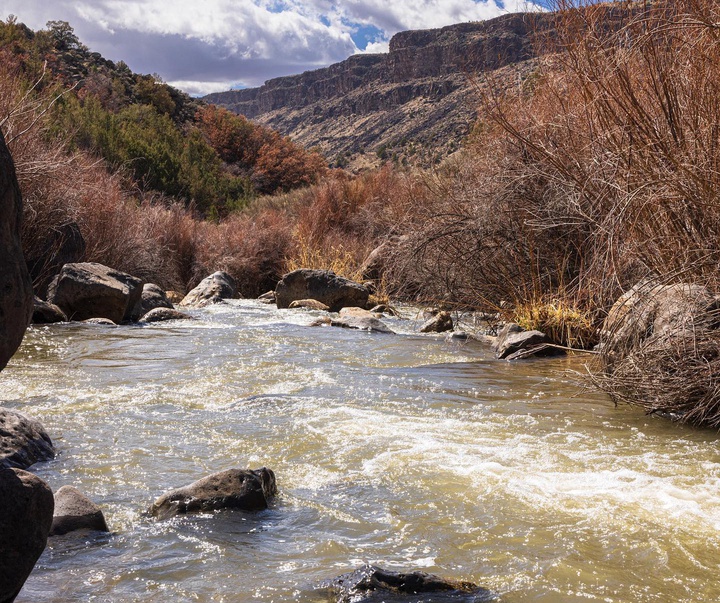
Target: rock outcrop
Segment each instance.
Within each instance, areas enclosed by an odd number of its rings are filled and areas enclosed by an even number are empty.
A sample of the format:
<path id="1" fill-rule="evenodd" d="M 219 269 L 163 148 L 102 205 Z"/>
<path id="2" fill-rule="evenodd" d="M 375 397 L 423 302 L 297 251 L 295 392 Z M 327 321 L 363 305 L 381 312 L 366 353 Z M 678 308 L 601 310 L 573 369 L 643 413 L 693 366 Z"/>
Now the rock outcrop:
<path id="1" fill-rule="evenodd" d="M 181 306 L 194 307 L 201 307 L 220 302 L 225 299 L 234 298 L 238 294 L 235 280 L 227 273 L 222 271 L 218 271 L 204 279 L 192 290 L 186 295 L 180 303 Z"/>
<path id="2" fill-rule="evenodd" d="M 351 573 L 343 575 L 320 585 L 331 593 L 338 603 L 380 603 L 386 601 L 412 603 L 423 601 L 438 603 L 454 602 L 477 603 L 491 600 L 492 596 L 491 592 L 472 583 L 447 580 L 438 576 L 418 571 L 402 573 L 385 570 L 375 566 L 367 565 Z"/>
<path id="3" fill-rule="evenodd" d="M 0 468 L 13 468 L 27 469 L 35 463 L 41 461 L 45 461 L 53 459 L 55 455 L 55 451 L 52 441 L 42 425 L 38 420 L 6 408 L 0 408 Z"/>
<path id="4" fill-rule="evenodd" d="M 0 603 L 10 603 L 14 601 L 46 545 L 53 518 L 54 501 L 51 489 L 38 477 L 23 470 L 11 468 L 0 468 Z"/>
<path id="5" fill-rule="evenodd" d="M 97 263 L 77 263 L 64 265 L 59 275 L 51 283 L 48 290 L 48 302 L 58 306 L 72 320 L 80 321 L 93 318 L 106 318 L 116 323 L 139 318 L 139 312 L 143 282 L 137 278 L 125 273 Z"/>
<path id="6" fill-rule="evenodd" d="M 274 472 L 264 467 L 257 470 L 233 469 L 212 474 L 189 485 L 173 490 L 158 498 L 150 508 L 150 513 L 160 519 L 166 519 L 178 514 L 197 512 L 209 512 L 221 509 L 232 508 L 247 511 L 259 511 L 267 508 L 269 500 L 277 492 Z"/>
<path id="7" fill-rule="evenodd" d="M 85 530 L 104 532 L 109 532 L 104 515 L 100 507 L 83 494 L 76 487 L 66 485 L 61 487 L 54 495 L 55 507 L 49 536 L 63 535 L 74 531 Z"/>
<path id="8" fill-rule="evenodd" d="M 0 131 L 0 355 L 0 371 L 4 368 L 21 343 L 27 326 L 30 322 L 33 310 L 33 297 L 32 286 L 22 250 L 20 234 L 22 211 L 22 200 L 14 165 L 3 136 Z"/>
<path id="9" fill-rule="evenodd" d="M 543 14 L 509 14 L 488 21 L 453 25 L 439 29 L 401 32 L 391 39 L 388 54 L 359 54 L 331 66 L 297 75 L 269 80 L 262 87 L 211 94 L 205 100 L 228 108 L 280 131 L 307 147 L 318 146 L 329 159 L 335 158 L 338 165 L 347 161 L 353 162 L 357 155 L 379 162 L 386 160 L 385 151 L 399 153 L 417 163 L 428 165 L 459 147 L 475 120 L 477 73 L 511 66 L 512 72 L 496 79 L 515 86 L 535 68 L 532 61 L 537 49 L 530 34 L 534 31 L 545 31 L 552 27 L 552 20 Z"/>
<path id="10" fill-rule="evenodd" d="M 292 301 L 312 299 L 316 300 L 328 307 L 331 311 L 336 312 L 345 307 L 349 306 L 366 307 L 369 295 L 367 288 L 360 284 L 339 276 L 332 271 L 308 269 L 298 269 L 283 276 L 276 286 L 276 303 L 278 308 L 289 308 Z"/>

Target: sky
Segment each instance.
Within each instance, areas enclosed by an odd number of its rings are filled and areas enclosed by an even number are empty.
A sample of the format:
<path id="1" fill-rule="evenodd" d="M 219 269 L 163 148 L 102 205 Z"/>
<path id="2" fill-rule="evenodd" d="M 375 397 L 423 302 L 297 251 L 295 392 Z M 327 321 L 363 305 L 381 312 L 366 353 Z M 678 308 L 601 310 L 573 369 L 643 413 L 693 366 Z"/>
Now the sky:
<path id="1" fill-rule="evenodd" d="M 323 0 L 0 0 L 0 19 L 12 15 L 34 30 L 43 29 L 50 20 L 68 21 L 83 44 L 113 61 L 123 60 L 136 73 L 157 74 L 166 82 L 196 96 L 241 87 L 257 86 L 274 77 L 299 73 L 334 63 L 360 52 L 386 52 L 391 35 L 403 30 L 433 28 L 463 22 L 483 20 L 505 13 L 534 9 L 528 0 Z"/>

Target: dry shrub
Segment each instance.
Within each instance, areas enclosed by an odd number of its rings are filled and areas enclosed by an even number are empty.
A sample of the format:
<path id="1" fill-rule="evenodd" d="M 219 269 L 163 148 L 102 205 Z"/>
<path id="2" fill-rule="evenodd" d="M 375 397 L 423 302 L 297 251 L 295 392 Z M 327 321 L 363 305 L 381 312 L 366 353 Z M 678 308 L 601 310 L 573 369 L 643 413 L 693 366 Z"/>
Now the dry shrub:
<path id="1" fill-rule="evenodd" d="M 197 224 L 198 232 L 195 244 L 194 278 L 191 285 L 215 270 L 226 270 L 236 279 L 238 288 L 244 297 L 255 297 L 274 287 L 282 274 L 285 260 L 292 245 L 292 228 L 285 212 L 269 209 L 253 215 L 245 214 L 237 214 L 220 223 L 202 222 Z"/>
<path id="2" fill-rule="evenodd" d="M 669 415 L 673 419 L 690 424 L 715 428 L 720 427 L 720 331 L 714 330 L 687 331 L 680 335 L 633 348 L 621 361 L 613 364 L 612 372 L 600 370 L 593 375 L 593 381 L 599 388 L 608 393 L 616 403 L 628 403 L 644 409 L 649 414 Z"/>
<path id="3" fill-rule="evenodd" d="M 718 198 L 720 168 L 720 38 L 717 34 L 720 7 L 712 0 L 679 0 L 666 3 L 604 4 L 580 6 L 575 2 L 559 2 L 555 26 L 542 42 L 549 54 L 521 86 L 511 86 L 489 74 L 477 85 L 481 103 L 474 144 L 465 156 L 436 176 L 430 185 L 435 201 L 422 207 L 397 266 L 396 277 L 419 296 L 497 308 L 504 301 L 524 312 L 528 305 L 559 302 L 579 313 L 591 325 L 583 335 L 584 345 L 592 345 L 604 314 L 621 292 L 647 274 L 683 273 L 687 279 L 699 279 L 718 289 L 720 217 Z"/>
<path id="4" fill-rule="evenodd" d="M 319 184 L 304 191 L 303 196 L 296 201 L 296 224 L 294 232 L 294 248 L 286 263 L 286 270 L 301 268 L 314 268 L 332 270 L 336 273 L 355 280 L 362 280 L 362 263 L 375 246 L 386 238 L 405 229 L 421 184 L 415 175 L 394 170 L 390 165 L 382 169 L 353 178 L 341 172 L 334 173 Z"/>

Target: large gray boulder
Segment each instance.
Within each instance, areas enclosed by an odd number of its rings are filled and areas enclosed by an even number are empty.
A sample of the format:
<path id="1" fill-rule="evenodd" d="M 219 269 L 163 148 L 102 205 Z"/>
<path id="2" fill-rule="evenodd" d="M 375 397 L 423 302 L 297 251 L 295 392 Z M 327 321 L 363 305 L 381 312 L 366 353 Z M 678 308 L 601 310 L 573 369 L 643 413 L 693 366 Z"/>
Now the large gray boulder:
<path id="1" fill-rule="evenodd" d="M 0 468 L 0 603 L 10 603 L 14 601 L 46 545 L 53 517 L 54 501 L 52 491 L 46 483 L 36 476 L 23 470 L 11 468 Z"/>
<path id="2" fill-rule="evenodd" d="M 232 508 L 247 511 L 259 511 L 267 508 L 269 499 L 277 493 L 274 473 L 265 467 L 255 470 L 232 469 L 212 474 L 186 486 L 173 490 L 158 498 L 150 508 L 150 513 L 161 520 L 180 514 L 195 512 L 208 512 L 221 509 Z"/>
<path id="3" fill-rule="evenodd" d="M 33 297 L 32 286 L 22 250 L 21 239 L 22 200 L 14 165 L 3 136 L 0 131 L 0 371 L 4 368 L 19 346 L 32 316 L 33 308 Z"/>
<path id="4" fill-rule="evenodd" d="M 51 460 L 55 455 L 55 450 L 50 438 L 40 422 L 15 411 L 0 407 L 0 468 L 15 468 L 26 469 L 37 462 Z"/>
<path id="5" fill-rule="evenodd" d="M 217 271 L 204 279 L 192 290 L 186 295 L 180 303 L 181 306 L 198 307 L 202 307 L 222 301 L 224 299 L 234 298 L 238 295 L 236 282 L 232 276 L 225 272 L 221 271 Z"/>
<path id="6" fill-rule="evenodd" d="M 73 263 L 64 265 L 60 273 L 51 283 L 48 290 L 48 302 L 57 305 L 72 320 L 80 321 L 92 318 L 106 318 L 116 323 L 138 319 L 143 282 L 137 278 L 125 273 L 97 263 Z"/>
<path id="7" fill-rule="evenodd" d="M 289 308 L 292 302 L 298 300 L 314 299 L 326 305 L 333 312 L 338 312 L 342 307 L 353 306 L 364 308 L 367 304 L 369 296 L 369 290 L 362 285 L 340 276 L 331 271 L 310 269 L 298 269 L 283 276 L 276 286 L 276 303 L 278 308 Z"/>
<path id="8" fill-rule="evenodd" d="M 110 532 L 103 513 L 99 506 L 73 486 L 64 485 L 54 495 L 55 505 L 51 528 L 49 536 L 63 535 L 74 531 L 85 530 L 104 532 Z"/>
<path id="9" fill-rule="evenodd" d="M 435 575 L 417 571 L 405 573 L 390 571 L 369 564 L 351 573 L 343 575 L 319 585 L 331 593 L 337 603 L 416 603 L 424 601 L 436 603 L 478 603 L 492 600 L 493 596 L 491 592 L 472 583 L 448 580 Z"/>
<path id="10" fill-rule="evenodd" d="M 715 329 L 720 326 L 720 297 L 714 295 L 704 286 L 686 283 L 660 285 L 647 280 L 637 284 L 618 299 L 610 310 L 601 330 L 601 334 L 603 346 L 611 346 L 618 357 L 643 345 L 654 344 L 662 344 L 675 337 L 690 333 Z"/>

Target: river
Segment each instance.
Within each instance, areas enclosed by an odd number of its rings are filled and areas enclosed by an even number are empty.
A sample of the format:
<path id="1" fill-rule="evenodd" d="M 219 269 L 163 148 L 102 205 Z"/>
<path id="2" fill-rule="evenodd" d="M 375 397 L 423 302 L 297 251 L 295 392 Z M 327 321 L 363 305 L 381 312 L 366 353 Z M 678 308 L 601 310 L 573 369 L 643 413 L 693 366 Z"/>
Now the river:
<path id="1" fill-rule="evenodd" d="M 53 489 L 74 484 L 102 507 L 113 535 L 53 537 L 16 603 L 123 602 L 326 602 L 316 584 L 369 562 L 396 570 L 420 569 L 447 577 L 473 581 L 496 592 L 503 603 L 633 602 L 715 602 L 720 600 L 720 442 L 716 433 L 679 426 L 628 407 L 616 407 L 603 395 L 585 388 L 574 371 L 582 372 L 584 358 L 551 359 L 511 363 L 495 360 L 487 344 L 417 334 L 417 320 L 387 320 L 397 336 L 306 325 L 318 314 L 302 310 L 278 310 L 255 301 L 238 300 L 193 312 L 198 320 L 116 328 L 79 324 L 31 327 L 20 350 L 0 377 L 0 403 L 41 419 L 57 446 L 57 459 L 32 467 Z M 255 514 L 230 511 L 155 521 L 145 511 L 160 494 L 222 469 L 263 467 L 275 470 L 280 494 L 269 510 Z"/>

